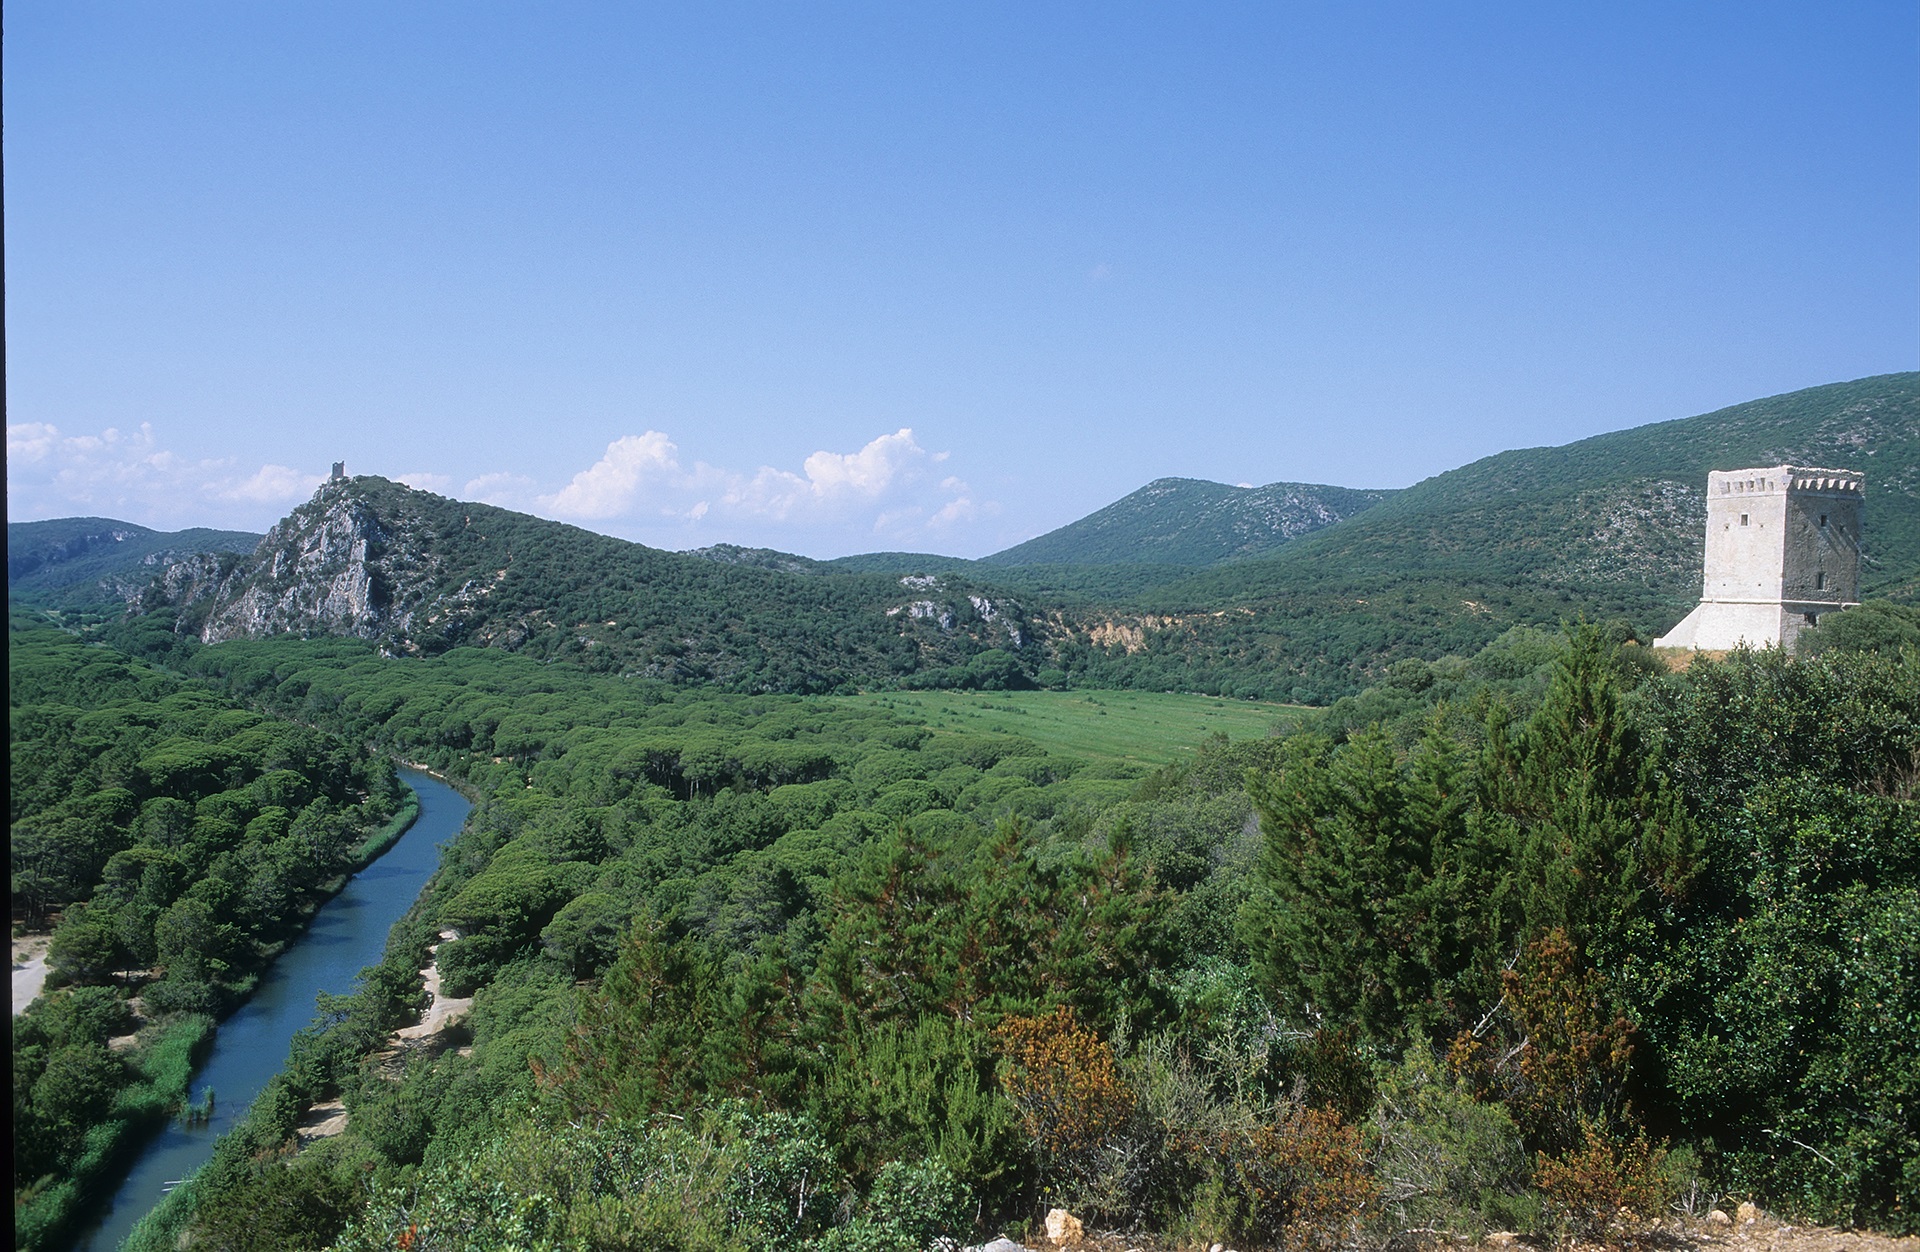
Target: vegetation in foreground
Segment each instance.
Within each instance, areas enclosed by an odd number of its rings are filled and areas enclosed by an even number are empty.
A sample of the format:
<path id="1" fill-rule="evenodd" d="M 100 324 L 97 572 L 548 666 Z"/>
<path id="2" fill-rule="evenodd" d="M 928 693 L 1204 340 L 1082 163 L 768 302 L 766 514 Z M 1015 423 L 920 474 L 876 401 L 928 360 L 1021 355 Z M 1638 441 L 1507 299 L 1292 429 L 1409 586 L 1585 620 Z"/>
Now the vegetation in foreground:
<path id="1" fill-rule="evenodd" d="M 923 1247 L 928 1236 L 1018 1228 L 1060 1203 L 1100 1225 L 1257 1246 L 1397 1245 L 1435 1231 L 1601 1234 L 1622 1207 L 1655 1214 L 1682 1188 L 1746 1195 L 1800 1219 L 1915 1230 L 1920 936 L 1920 652 L 1831 649 L 1801 661 L 1744 652 L 1673 675 L 1590 627 L 1560 639 L 1520 630 L 1474 658 L 1399 666 L 1390 683 L 1288 737 L 1208 742 L 1162 770 L 1078 759 L 1015 734 L 942 731 L 870 704 L 702 694 L 588 677 L 484 652 L 396 663 L 349 644 L 235 643 L 194 653 L 188 665 L 232 693 L 450 772 L 481 798 L 473 819 L 357 996 L 333 1004 L 248 1119 L 134 1246 L 277 1247 Z M 434 1045 L 391 1052 L 386 1034 L 417 1010 L 424 949 L 447 926 L 462 936 L 438 951 L 449 992 L 476 996 L 467 1025 Z M 293 1127 L 306 1104 L 344 1099 L 348 1131 L 295 1153 Z"/>
<path id="2" fill-rule="evenodd" d="M 333 736 L 263 716 L 120 654 L 16 619 L 9 633 L 11 906 L 16 924 L 51 932 L 49 988 L 13 1025 L 15 1244 L 23 1248 L 56 1247 L 89 1197 L 108 1185 L 133 1142 L 180 1109 L 193 1066 L 211 1040 L 214 1019 L 247 994 L 257 972 L 302 925 L 318 901 L 377 849 L 410 800 L 386 761 Z"/>

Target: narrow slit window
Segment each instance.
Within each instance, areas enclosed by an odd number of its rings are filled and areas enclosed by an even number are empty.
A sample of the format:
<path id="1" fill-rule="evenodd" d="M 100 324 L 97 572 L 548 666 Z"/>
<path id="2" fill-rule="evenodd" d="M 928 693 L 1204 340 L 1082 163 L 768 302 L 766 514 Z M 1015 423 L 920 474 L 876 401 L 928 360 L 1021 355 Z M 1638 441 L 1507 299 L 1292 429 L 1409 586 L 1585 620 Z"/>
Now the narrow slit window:
<path id="1" fill-rule="evenodd" d="M 1749 525 L 1749 515 L 1744 513 L 1740 515 L 1740 525 L 1745 526 Z"/>
<path id="2" fill-rule="evenodd" d="M 1828 515 L 1822 513 L 1819 517 L 1819 527 L 1825 529 L 1828 524 Z"/>
<path id="3" fill-rule="evenodd" d="M 1814 585 L 1816 590 L 1821 590 L 1825 588 L 1825 577 L 1823 572 L 1817 572 Z"/>

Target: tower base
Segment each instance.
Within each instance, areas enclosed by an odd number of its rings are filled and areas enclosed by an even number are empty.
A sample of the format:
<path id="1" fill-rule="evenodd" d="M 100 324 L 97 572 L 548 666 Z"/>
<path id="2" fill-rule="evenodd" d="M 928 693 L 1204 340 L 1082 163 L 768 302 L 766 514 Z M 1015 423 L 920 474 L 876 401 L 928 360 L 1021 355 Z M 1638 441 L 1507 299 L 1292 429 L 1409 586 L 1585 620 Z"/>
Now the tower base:
<path id="1" fill-rule="evenodd" d="M 1851 606 L 1845 602 L 1801 603 L 1704 600 L 1667 634 L 1652 641 L 1655 648 L 1678 648 L 1713 651 L 1729 650 L 1743 645 L 1752 648 L 1777 647 L 1793 652 L 1800 632 L 1827 615 Z"/>

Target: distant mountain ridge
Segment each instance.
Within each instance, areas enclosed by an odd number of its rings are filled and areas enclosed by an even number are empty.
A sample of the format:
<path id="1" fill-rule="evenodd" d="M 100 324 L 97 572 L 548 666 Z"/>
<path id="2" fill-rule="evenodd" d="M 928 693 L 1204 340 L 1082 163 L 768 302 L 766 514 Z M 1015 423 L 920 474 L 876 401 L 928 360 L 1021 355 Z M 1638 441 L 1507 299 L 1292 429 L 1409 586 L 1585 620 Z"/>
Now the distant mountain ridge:
<path id="1" fill-rule="evenodd" d="M 1240 487 L 1188 478 L 1162 478 L 1075 522 L 981 559 L 985 565 L 1103 564 L 1154 564 L 1204 567 L 1269 552 L 1293 540 L 1356 516 L 1396 494 L 1389 490 L 1365 490 L 1318 484 L 1279 482 L 1259 487 Z"/>
<path id="2" fill-rule="evenodd" d="M 396 655 L 433 653 L 457 646 L 499 647 L 613 672 L 754 691 L 833 691 L 963 665 L 983 650 L 1034 651 L 1026 666 L 1037 667 L 1040 630 L 1015 598 L 959 577 L 915 579 L 838 572 L 786 554 L 727 546 L 695 553 L 672 553 L 484 504 L 459 502 L 374 476 L 327 483 L 269 532 L 250 555 L 203 554 L 171 565 L 153 579 L 140 607 L 174 614 L 176 629 L 209 643 L 284 634 L 361 637 Z"/>
<path id="3" fill-rule="evenodd" d="M 358 635 L 397 655 L 490 645 L 613 672 L 754 691 L 837 691 L 853 687 L 1031 683 L 1178 690 L 1323 702 L 1365 685 L 1401 657 L 1468 656 L 1515 624 L 1553 628 L 1568 620 L 1616 621 L 1643 639 L 1669 629 L 1698 599 L 1707 471 L 1794 462 L 1859 469 L 1868 482 L 1863 589 L 1869 597 L 1920 600 L 1920 372 L 1821 386 L 1553 447 L 1502 452 L 1389 495 L 1279 483 L 1277 491 L 1163 479 L 1074 524 L 981 561 L 912 553 L 871 553 L 828 562 L 733 544 L 675 554 L 486 505 L 460 503 L 373 477 L 326 485 L 247 554 L 201 553 L 138 567 L 153 583 L 140 602 L 207 642 L 269 634 Z M 40 534 L 43 549 L 121 524 L 70 518 L 65 532 Z M 1307 530 L 1287 539 L 1283 513 Z M 1040 561 L 1072 551 L 1085 559 Z"/>
<path id="4" fill-rule="evenodd" d="M 8 584 L 10 596 L 27 600 L 57 599 L 69 602 L 110 602 L 136 596 L 162 568 L 177 561 L 208 552 L 250 552 L 263 536 L 253 533 L 196 528 L 166 533 L 132 523 L 107 518 L 85 517 L 30 522 L 8 522 Z"/>
<path id="5" fill-rule="evenodd" d="M 1289 587 L 1329 580 L 1358 587 L 1386 580 L 1439 575 L 1507 579 L 1556 588 L 1611 586 L 1644 590 L 1651 602 L 1691 605 L 1700 588 L 1707 471 L 1789 463 L 1844 467 L 1862 472 L 1868 487 L 1862 591 L 1870 595 L 1911 597 L 1920 590 L 1920 373 L 1908 372 L 1821 386 L 1736 405 L 1704 415 L 1630 428 L 1563 445 L 1504 452 L 1422 481 L 1354 520 L 1232 571 L 1207 571 L 1166 589 L 1169 599 L 1239 603 Z"/>
<path id="6" fill-rule="evenodd" d="M 1107 636 L 1137 656 L 1089 665 L 1090 675 L 1138 668 L 1141 656 L 1176 655 L 1192 689 L 1205 690 L 1261 674 L 1265 692 L 1319 701 L 1404 656 L 1470 655 L 1513 624 L 1553 627 L 1570 620 L 1620 620 L 1642 639 L 1668 631 L 1699 600 L 1707 471 L 1794 462 L 1861 470 L 1867 482 L 1862 594 L 1912 603 L 1920 596 L 1920 373 L 1907 372 L 1809 388 L 1692 417 L 1613 432 L 1567 445 L 1505 452 L 1431 478 L 1347 521 L 1291 543 L 1268 555 L 1211 568 L 1148 590 L 1135 600 L 1132 618 L 1117 614 Z"/>

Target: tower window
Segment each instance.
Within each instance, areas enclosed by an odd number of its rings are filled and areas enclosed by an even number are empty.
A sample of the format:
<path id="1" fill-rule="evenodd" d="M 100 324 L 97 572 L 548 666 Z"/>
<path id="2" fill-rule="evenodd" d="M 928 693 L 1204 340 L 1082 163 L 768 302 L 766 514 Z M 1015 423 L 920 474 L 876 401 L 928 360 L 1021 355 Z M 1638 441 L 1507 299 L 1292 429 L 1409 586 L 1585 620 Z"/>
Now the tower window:
<path id="1" fill-rule="evenodd" d="M 1826 528 L 1828 524 L 1828 517 L 1825 513 L 1824 514 L 1819 515 L 1819 528 Z"/>
<path id="2" fill-rule="evenodd" d="M 1749 524 L 1749 514 L 1740 514 L 1740 525 L 1745 526 Z"/>
<path id="3" fill-rule="evenodd" d="M 1823 572 L 1817 572 L 1815 579 L 1815 589 L 1818 590 L 1824 589 L 1825 583 L 1825 577 Z"/>

